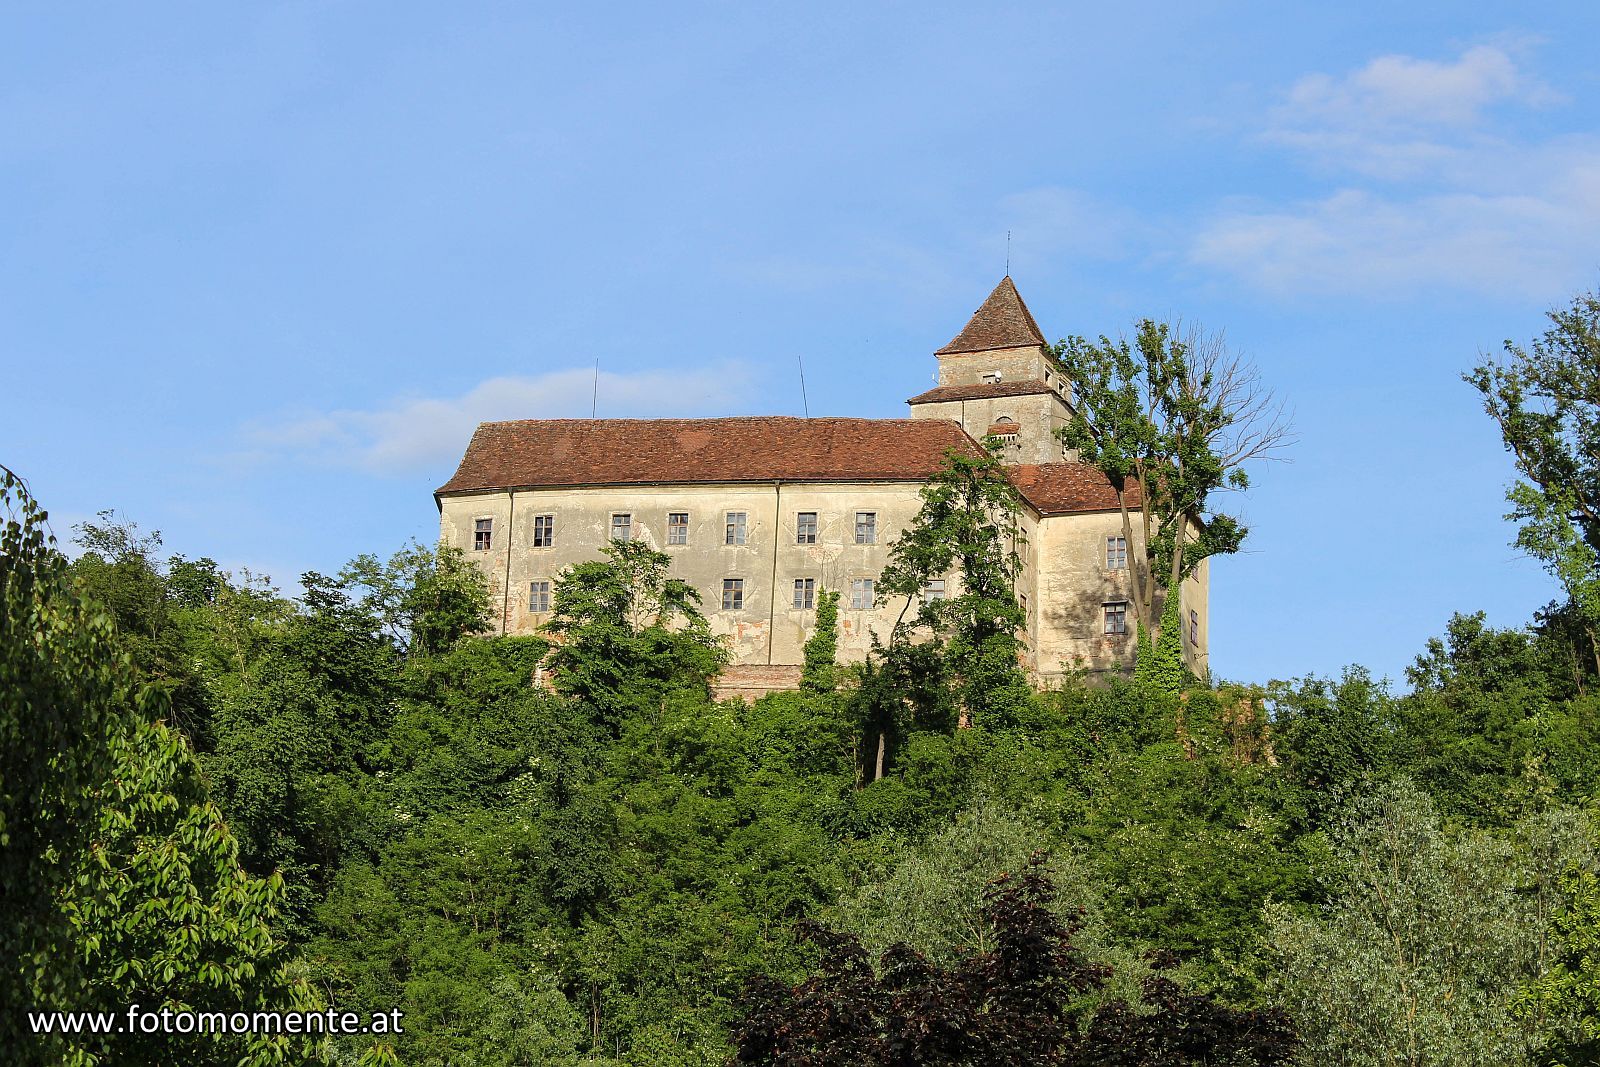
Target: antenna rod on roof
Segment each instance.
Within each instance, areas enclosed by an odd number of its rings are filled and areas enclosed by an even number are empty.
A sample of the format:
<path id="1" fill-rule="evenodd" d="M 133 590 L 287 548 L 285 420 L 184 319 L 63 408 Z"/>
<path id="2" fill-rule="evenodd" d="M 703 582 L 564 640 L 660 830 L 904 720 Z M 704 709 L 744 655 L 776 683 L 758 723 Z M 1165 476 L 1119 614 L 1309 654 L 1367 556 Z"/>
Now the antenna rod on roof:
<path id="1" fill-rule="evenodd" d="M 599 358 L 596 357 L 594 368 L 593 387 L 592 395 L 591 418 L 596 417 L 597 408 L 598 378 Z"/>
<path id="2" fill-rule="evenodd" d="M 797 350 L 797 362 L 799 366 L 800 384 L 801 388 L 804 413 L 806 418 L 809 419 L 809 408 L 806 390 L 803 365 L 803 358 Z"/>

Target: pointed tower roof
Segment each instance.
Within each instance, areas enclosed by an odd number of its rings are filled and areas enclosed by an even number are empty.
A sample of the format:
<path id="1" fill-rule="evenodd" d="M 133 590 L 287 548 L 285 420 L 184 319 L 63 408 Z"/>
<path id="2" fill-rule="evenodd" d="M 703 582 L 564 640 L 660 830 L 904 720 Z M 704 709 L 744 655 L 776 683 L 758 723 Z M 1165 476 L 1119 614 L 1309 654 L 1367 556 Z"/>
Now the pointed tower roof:
<path id="1" fill-rule="evenodd" d="M 998 284 L 963 329 L 951 342 L 936 351 L 936 355 L 982 351 L 994 349 L 1047 344 L 1045 338 L 1008 274 Z"/>

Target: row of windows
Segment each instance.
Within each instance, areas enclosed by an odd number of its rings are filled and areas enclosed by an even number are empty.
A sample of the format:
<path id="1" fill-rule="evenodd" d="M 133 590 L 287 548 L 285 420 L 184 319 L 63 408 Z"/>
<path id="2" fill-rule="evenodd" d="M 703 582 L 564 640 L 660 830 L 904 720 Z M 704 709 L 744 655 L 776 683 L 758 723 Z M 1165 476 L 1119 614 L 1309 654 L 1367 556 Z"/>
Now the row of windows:
<path id="1" fill-rule="evenodd" d="M 724 517 L 724 545 L 738 546 L 747 544 L 748 512 L 725 512 Z M 870 545 L 878 543 L 877 512 L 859 510 L 855 513 L 854 534 L 856 544 Z M 552 513 L 533 516 L 532 546 L 536 548 L 553 547 L 555 538 L 555 517 Z M 819 536 L 819 514 L 815 512 L 799 512 L 796 517 L 795 544 L 816 544 Z M 669 512 L 667 516 L 667 545 L 685 545 L 689 543 L 689 512 Z M 610 521 L 610 535 L 613 540 L 627 541 L 633 538 L 634 526 L 633 513 L 612 513 Z M 493 543 L 493 518 L 475 519 L 473 548 L 477 551 L 489 551 Z"/>
<path id="2" fill-rule="evenodd" d="M 1128 602 L 1124 601 L 1103 604 L 1104 620 L 1104 634 L 1109 635 L 1124 635 L 1128 632 L 1127 627 Z M 1189 615 L 1188 636 L 1191 644 L 1198 646 L 1200 625 L 1197 610 L 1190 610 Z"/>
<path id="3" fill-rule="evenodd" d="M 849 605 L 852 610 L 867 610 L 873 607 L 875 599 L 875 580 L 870 578 L 852 578 L 849 584 Z M 537 613 L 550 612 L 552 603 L 552 582 L 548 579 L 537 579 L 530 582 L 528 601 L 528 611 Z M 809 610 L 816 607 L 817 579 L 808 577 L 793 580 L 793 608 Z M 743 609 L 746 587 L 744 578 L 724 578 L 722 585 L 722 609 L 729 611 Z M 945 596 L 945 584 L 942 579 L 927 583 L 924 596 L 929 600 L 942 600 Z"/>

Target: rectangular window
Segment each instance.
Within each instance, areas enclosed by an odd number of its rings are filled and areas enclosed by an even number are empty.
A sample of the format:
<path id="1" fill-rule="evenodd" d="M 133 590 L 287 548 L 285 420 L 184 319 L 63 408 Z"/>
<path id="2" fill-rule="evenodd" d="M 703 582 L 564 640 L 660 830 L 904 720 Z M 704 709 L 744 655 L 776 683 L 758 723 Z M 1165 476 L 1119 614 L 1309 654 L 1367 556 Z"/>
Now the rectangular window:
<path id="1" fill-rule="evenodd" d="M 815 604 L 816 580 L 812 578 L 803 578 L 794 580 L 794 591 L 793 608 L 808 610 L 814 608 Z"/>
<path id="2" fill-rule="evenodd" d="M 474 539 L 474 550 L 479 551 L 485 551 L 491 549 L 492 539 L 492 526 L 493 520 L 488 518 L 475 520 Z"/>
<path id="3" fill-rule="evenodd" d="M 854 610 L 867 610 L 873 607 L 875 597 L 874 580 L 869 578 L 853 578 L 850 583 L 850 607 Z"/>
<path id="4" fill-rule="evenodd" d="M 726 512 L 725 545 L 745 545 L 747 530 L 747 514 L 743 512 Z"/>
<path id="5" fill-rule="evenodd" d="M 1127 568 L 1127 550 L 1125 537 L 1120 536 L 1106 538 L 1106 566 L 1108 570 L 1121 570 Z"/>
<path id="6" fill-rule="evenodd" d="M 723 579 L 722 594 L 722 610 L 742 610 L 744 599 L 744 580 L 737 578 Z"/>
<path id="7" fill-rule="evenodd" d="M 688 540 L 689 514 L 682 512 L 676 512 L 668 514 L 668 529 L 667 544 L 672 545 L 686 545 Z"/>
<path id="8" fill-rule="evenodd" d="M 944 579 L 934 579 L 925 583 L 923 590 L 923 596 L 925 603 L 931 603 L 937 601 L 942 601 L 946 599 L 946 584 Z"/>
<path id="9" fill-rule="evenodd" d="M 1191 643 L 1198 646 L 1199 642 L 1199 622 L 1197 610 L 1190 610 L 1190 619 Z"/>
<path id="10" fill-rule="evenodd" d="M 543 613 L 551 611 L 551 584 L 549 580 L 535 580 L 530 583 L 528 606 L 529 612 Z"/>
<path id="11" fill-rule="evenodd" d="M 618 541 L 631 541 L 631 513 L 618 513 L 611 516 L 611 539 Z"/>
<path id="12" fill-rule="evenodd" d="M 797 517 L 796 534 L 796 544 L 813 544 L 817 542 L 818 524 L 818 517 L 816 512 L 800 512 Z"/>
<path id="13" fill-rule="evenodd" d="M 876 529 L 876 512 L 857 512 L 855 516 L 855 540 L 857 544 L 877 544 Z"/>
<path id="14" fill-rule="evenodd" d="M 1126 624 L 1127 602 L 1116 602 L 1103 604 L 1104 616 L 1104 634 L 1109 635 L 1124 635 L 1127 631 Z"/>
<path id="15" fill-rule="evenodd" d="M 554 516 L 546 514 L 534 516 L 533 537 L 533 547 L 538 548 L 553 547 L 554 531 Z"/>

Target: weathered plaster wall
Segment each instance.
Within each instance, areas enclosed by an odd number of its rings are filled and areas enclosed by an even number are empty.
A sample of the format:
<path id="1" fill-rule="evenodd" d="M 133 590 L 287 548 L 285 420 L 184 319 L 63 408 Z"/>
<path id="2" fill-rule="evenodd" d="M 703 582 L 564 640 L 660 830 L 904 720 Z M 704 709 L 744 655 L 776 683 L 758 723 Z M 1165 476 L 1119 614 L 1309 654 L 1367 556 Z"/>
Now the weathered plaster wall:
<path id="1" fill-rule="evenodd" d="M 945 354 L 938 356 L 939 364 L 938 386 L 980 384 L 985 373 L 1000 372 L 1003 381 L 1044 380 L 1047 372 L 1052 373 L 1051 384 L 1057 384 L 1041 346 L 1030 346 L 989 350 L 977 352 Z"/>
<path id="2" fill-rule="evenodd" d="M 441 539 L 462 549 L 485 570 L 495 597 L 495 616 L 509 633 L 530 633 L 549 616 L 528 611 L 529 582 L 539 578 L 555 582 L 564 567 L 599 557 L 615 513 L 632 514 L 633 536 L 672 556 L 672 573 L 697 589 L 714 632 L 729 638 L 736 663 L 798 664 L 803 660 L 802 646 L 815 625 L 815 610 L 793 608 L 794 580 L 816 578 L 818 595 L 823 589 L 840 591 L 840 655 L 843 660 L 860 660 L 869 646 L 871 630 L 886 639 L 902 604 L 898 602 L 881 609 L 855 610 L 850 607 L 850 579 L 877 578 L 887 559 L 888 544 L 920 509 L 919 482 L 605 487 L 515 491 L 494 493 L 452 495 L 441 500 Z M 746 545 L 724 545 L 725 515 L 740 510 L 748 516 Z M 744 609 L 725 612 L 721 609 L 724 578 L 744 579 Z M 855 544 L 856 511 L 877 513 L 877 544 Z M 534 515 L 555 516 L 555 543 L 549 548 L 533 548 Z M 798 513 L 818 513 L 818 543 L 804 546 L 795 540 Z M 487 553 L 472 550 L 474 519 L 494 518 L 494 540 Z M 668 512 L 689 513 L 688 544 L 668 545 Z"/>
<path id="3" fill-rule="evenodd" d="M 1007 416 L 1017 422 L 1020 428 L 1016 442 L 1005 447 L 1001 456 L 1003 462 L 1010 464 L 1035 464 L 1064 462 L 1068 456 L 1054 432 L 1070 422 L 1070 412 L 1059 396 L 1049 393 L 1029 395 L 922 403 L 912 406 L 912 418 L 944 418 L 959 422 L 970 436 L 981 441 L 994 423 Z"/>

